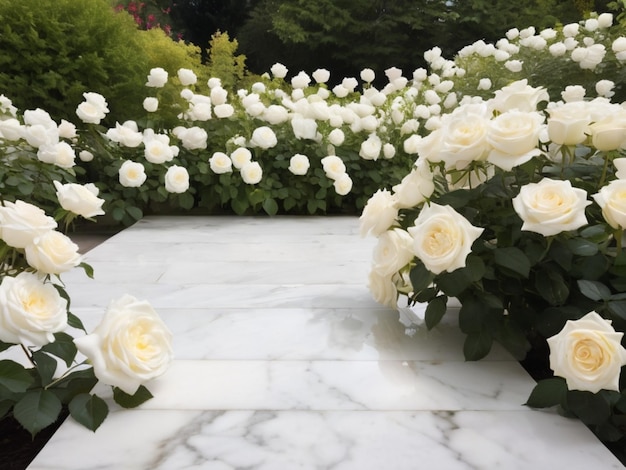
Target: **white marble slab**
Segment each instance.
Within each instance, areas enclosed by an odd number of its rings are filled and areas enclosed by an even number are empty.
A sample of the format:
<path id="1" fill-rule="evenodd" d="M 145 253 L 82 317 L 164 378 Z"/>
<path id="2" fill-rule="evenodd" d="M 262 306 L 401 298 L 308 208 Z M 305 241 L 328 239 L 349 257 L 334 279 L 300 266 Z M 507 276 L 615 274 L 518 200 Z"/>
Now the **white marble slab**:
<path id="1" fill-rule="evenodd" d="M 29 467 L 33 470 L 70 469 L 341 469 L 555 469 L 623 468 L 619 461 L 579 422 L 550 413 L 530 410 L 523 405 L 535 383 L 509 354 L 497 345 L 483 362 L 465 363 L 454 308 L 436 329 L 407 328 L 398 321 L 398 313 L 375 304 L 366 287 L 373 240 L 359 238 L 357 217 L 147 217 L 90 251 L 85 258 L 95 268 L 95 281 L 76 271 L 64 276 L 75 312 L 90 330 L 96 325 L 111 299 L 127 293 L 149 300 L 173 332 L 176 359 L 166 374 L 148 385 L 155 397 L 136 410 L 121 410 L 111 401 L 111 414 L 95 434 L 67 420 Z M 424 307 L 413 308 L 418 318 Z M 111 392 L 100 386 L 109 400 Z"/>
<path id="2" fill-rule="evenodd" d="M 616 459 L 594 440 L 594 436 L 583 426 L 571 425 L 561 417 L 549 413 L 525 410 L 480 412 L 472 411 L 266 411 L 249 410 L 225 411 L 185 410 L 147 411 L 132 410 L 112 413 L 95 435 L 69 420 L 29 468 L 33 470 L 136 469 L 157 470 L 192 469 L 215 470 L 238 469 L 281 470 L 301 469 L 372 470 L 392 469 L 397 470 L 431 469 L 436 470 L 504 469 L 509 470 L 548 470 L 566 468 L 570 470 L 604 470 L 624 468 Z"/>

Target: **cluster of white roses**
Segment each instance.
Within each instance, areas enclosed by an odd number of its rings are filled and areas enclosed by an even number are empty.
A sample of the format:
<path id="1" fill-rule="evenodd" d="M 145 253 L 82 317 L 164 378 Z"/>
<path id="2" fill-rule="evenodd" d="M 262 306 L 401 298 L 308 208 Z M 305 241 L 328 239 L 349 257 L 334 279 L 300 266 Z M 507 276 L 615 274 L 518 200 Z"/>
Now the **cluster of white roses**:
<path id="1" fill-rule="evenodd" d="M 608 152 L 626 150 L 626 108 L 605 98 L 586 99 L 577 87 L 568 87 L 563 93 L 563 101 L 548 104 L 545 113 L 536 111 L 538 103 L 549 98 L 543 89 L 530 87 L 524 80 L 497 91 L 491 101 L 471 100 L 440 119 L 440 126 L 427 136 L 416 140 L 415 147 L 419 155 L 413 170 L 391 191 L 379 190 L 368 202 L 361 216 L 361 234 L 378 236 L 378 243 L 374 250 L 370 275 L 370 288 L 374 299 L 387 306 L 398 309 L 398 295 L 413 293 L 409 273 L 416 257 L 429 271 L 435 275 L 464 267 L 474 241 L 482 235 L 484 228 L 474 226 L 451 207 L 439 205 L 429 201 L 435 190 L 435 176 L 446 178 L 450 189 L 476 187 L 499 171 L 507 172 L 537 156 L 551 159 L 568 158 L 563 150 L 584 143 L 597 151 Z M 585 190 L 573 187 L 569 180 L 545 178 L 522 186 L 518 195 L 512 200 L 513 208 L 523 222 L 522 230 L 538 233 L 546 237 L 581 228 L 588 224 L 584 209 L 595 202 L 601 209 L 605 220 L 612 228 L 623 230 L 626 226 L 626 158 L 615 158 L 616 177 L 590 197 Z M 619 344 L 624 333 L 616 333 L 607 320 L 592 312 L 577 322 L 570 321 L 561 333 L 549 339 L 551 367 L 557 375 L 566 378 L 569 389 L 596 392 L 601 389 L 619 390 L 619 369 L 626 364 L 626 350 Z M 420 208 L 413 226 L 405 230 L 398 225 L 398 212 L 404 208 Z M 478 166 L 481 170 L 474 172 L 464 171 Z"/>
<path id="2" fill-rule="evenodd" d="M 525 67 L 525 57 L 541 54 L 545 51 L 556 60 L 571 61 L 577 63 L 582 70 L 593 70 L 602 63 L 608 53 L 613 54 L 620 64 L 626 61 L 626 38 L 620 37 L 612 41 L 608 50 L 604 43 L 607 37 L 607 31 L 613 24 L 613 15 L 609 13 L 604 13 L 580 22 L 567 24 L 559 30 L 548 28 L 538 31 L 532 26 L 521 30 L 514 28 L 508 31 L 505 37 L 491 45 L 480 40 L 459 50 L 459 58 L 464 59 L 474 56 L 491 57 L 511 72 L 516 73 L 523 72 Z M 612 93 L 612 86 L 608 83 L 599 84 L 597 91 L 600 96 L 610 97 Z M 479 84 L 479 89 L 490 89 L 492 80 L 486 79 Z"/>
<path id="3" fill-rule="evenodd" d="M 68 329 L 68 302 L 58 291 L 51 279 L 80 265 L 83 259 L 78 251 L 79 247 L 67 236 L 56 230 L 57 222 L 37 206 L 18 200 L 14 202 L 4 201 L 0 208 L 0 240 L 23 255 L 28 267 L 3 264 L 0 286 L 0 340 L 9 344 L 22 344 L 28 349 L 42 347 L 54 341 L 54 334 Z M 163 373 L 171 358 L 171 334 L 147 302 L 126 296 L 111 303 L 101 323 L 93 333 L 74 340 L 78 348 L 92 363 L 96 375 L 103 383 L 118 387 L 130 394 L 134 394 L 140 384 Z M 59 201 L 63 207 L 86 217 L 102 214 L 100 207 L 103 201 L 83 186 L 72 184 L 63 185 L 55 181 Z"/>
<path id="4" fill-rule="evenodd" d="M 425 137 L 418 137 L 414 143 L 419 156 L 413 170 L 392 191 L 380 190 L 368 201 L 361 217 L 361 233 L 380 237 L 383 247 L 377 250 L 370 279 L 374 297 L 386 305 L 396 306 L 397 291 L 407 293 L 406 277 L 396 274 L 406 268 L 411 257 L 416 256 L 435 274 L 456 269 L 463 266 L 471 244 L 482 232 L 467 226 L 467 221 L 452 209 L 446 210 L 426 202 L 435 190 L 435 174 L 446 178 L 450 189 L 475 187 L 499 171 L 509 171 L 535 157 L 542 155 L 552 159 L 563 158 L 562 147 L 579 144 L 588 139 L 593 147 L 601 151 L 626 149 L 626 108 L 603 98 L 576 101 L 549 103 L 546 116 L 536 110 L 538 103 L 549 98 L 543 89 L 530 87 L 524 79 L 498 90 L 492 100 L 471 102 L 462 105 L 440 119 L 440 127 Z M 572 187 L 570 181 L 546 178 L 541 181 L 524 185 L 512 204 L 523 222 L 522 229 L 548 236 L 579 228 L 587 224 L 584 207 L 592 203 L 584 190 Z M 622 170 L 616 179 L 604 186 L 592 197 L 601 208 L 607 222 L 614 228 L 626 228 L 625 192 L 626 180 L 618 178 L 626 171 Z M 424 206 L 416 221 L 418 229 L 405 232 L 394 229 L 399 209 Z M 471 164 L 475 169 L 478 162 L 481 171 L 465 171 Z M 614 159 L 617 169 L 622 167 L 624 159 Z"/>

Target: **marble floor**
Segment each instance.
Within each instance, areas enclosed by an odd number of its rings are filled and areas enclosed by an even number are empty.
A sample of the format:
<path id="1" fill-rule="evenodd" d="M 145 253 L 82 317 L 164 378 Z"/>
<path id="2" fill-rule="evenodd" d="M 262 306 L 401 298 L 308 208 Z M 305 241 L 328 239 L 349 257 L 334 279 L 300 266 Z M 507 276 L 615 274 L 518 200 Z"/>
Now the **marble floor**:
<path id="1" fill-rule="evenodd" d="M 75 313 L 92 330 L 111 299 L 127 293 L 150 301 L 173 332 L 176 358 L 168 372 L 148 385 L 155 397 L 136 410 L 122 410 L 111 402 L 111 414 L 95 434 L 68 419 L 29 466 L 30 470 L 70 469 L 277 469 L 359 469 L 607 469 L 624 467 L 580 422 L 522 406 L 535 382 L 506 352 L 496 348 L 483 362 L 465 363 L 462 353 L 462 336 L 455 326 L 453 309 L 445 323 L 431 332 L 420 328 L 407 332 L 394 313 L 371 300 L 366 284 L 374 240 L 359 238 L 357 217 L 158 217 L 148 217 L 87 252 L 86 260 L 95 269 L 95 280 L 88 279 L 80 269 L 64 275 Z"/>

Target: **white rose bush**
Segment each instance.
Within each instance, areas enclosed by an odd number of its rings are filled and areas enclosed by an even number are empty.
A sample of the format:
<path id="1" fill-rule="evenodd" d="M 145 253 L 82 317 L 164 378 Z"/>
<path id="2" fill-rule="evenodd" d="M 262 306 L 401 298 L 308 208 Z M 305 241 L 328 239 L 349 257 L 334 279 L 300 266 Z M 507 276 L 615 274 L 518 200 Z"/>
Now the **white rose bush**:
<path id="1" fill-rule="evenodd" d="M 526 404 L 534 408 L 557 407 L 563 414 L 580 418 L 603 440 L 621 442 L 626 438 L 626 339 L 626 258 L 624 230 L 626 226 L 626 184 L 624 171 L 626 159 L 626 103 L 613 101 L 614 84 L 606 85 L 600 72 L 594 77 L 599 86 L 561 84 L 531 85 L 523 74 L 512 80 L 519 65 L 499 67 L 509 80 L 503 87 L 497 74 L 489 75 L 489 86 L 472 76 L 464 86 L 476 79 L 475 94 L 462 96 L 456 105 L 422 125 L 428 128 L 409 144 L 417 160 L 400 183 L 389 183 L 372 195 L 360 215 L 361 235 L 378 237 L 369 275 L 369 288 L 375 301 L 398 311 L 399 319 L 411 329 L 423 323 L 431 330 L 446 317 L 458 317 L 458 325 L 465 336 L 463 350 L 467 361 L 484 359 L 496 341 L 534 372 L 538 382 Z M 487 54 L 479 43 L 461 53 L 457 66 L 473 54 L 481 54 L 486 63 L 499 61 L 497 50 L 509 50 L 508 60 L 519 60 L 522 69 L 529 64 L 526 41 L 509 39 Z M 600 48 L 591 49 L 581 36 L 573 64 L 587 70 L 601 66 Z M 609 38 L 607 18 L 603 17 L 603 27 L 587 31 L 580 27 L 580 35 Z M 417 304 L 425 305 L 425 316 L 406 314 Z M 562 30 L 546 37 L 558 42 Z M 610 38 L 604 57 L 612 54 Z M 541 37 L 527 30 L 523 37 Z M 566 28 L 567 34 L 574 34 L 574 28 Z"/>
<path id="2" fill-rule="evenodd" d="M 13 122 L 11 132 L 1 131 L 0 202 L 0 417 L 11 415 L 33 436 L 68 413 L 79 423 L 95 431 L 107 416 L 109 404 L 91 390 L 99 382 L 113 387 L 113 400 L 124 408 L 136 407 L 152 396 L 143 384 L 163 373 L 171 360 L 171 334 L 147 301 L 140 301 L 128 295 L 112 302 L 100 326 L 89 335 L 80 319 L 70 311 L 70 298 L 61 277 L 71 269 L 82 268 L 89 277 L 93 277 L 92 268 L 84 262 L 78 247 L 66 233 L 77 220 L 94 220 L 105 213 L 99 188 L 93 183 L 78 184 L 77 178 L 84 174 L 75 164 L 75 135 L 73 127 L 64 122 L 57 125 L 44 110 L 26 111 L 21 119 L 5 97 L 0 119 Z M 78 113 L 95 122 L 105 114 L 106 102 L 90 93 Z M 141 166 L 128 162 L 118 176 L 130 186 L 140 185 L 144 176 Z M 171 166 L 171 191 L 186 190 L 186 170 L 179 172 Z M 51 156 L 50 149 L 61 144 L 69 156 L 58 159 Z M 128 131 L 123 138 L 131 138 Z"/>

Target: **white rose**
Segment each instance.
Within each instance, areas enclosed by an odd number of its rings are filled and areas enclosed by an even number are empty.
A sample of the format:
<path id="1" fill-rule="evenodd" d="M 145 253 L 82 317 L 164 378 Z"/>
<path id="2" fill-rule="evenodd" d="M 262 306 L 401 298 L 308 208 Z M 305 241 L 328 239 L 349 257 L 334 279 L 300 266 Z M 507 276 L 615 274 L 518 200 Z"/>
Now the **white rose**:
<path id="1" fill-rule="evenodd" d="M 239 147 L 229 155 L 233 166 L 237 169 L 241 169 L 246 163 L 250 162 L 252 158 L 252 154 L 248 148 L 244 147 Z"/>
<path id="2" fill-rule="evenodd" d="M 310 167 L 310 163 L 308 157 L 305 155 L 300 154 L 296 154 L 290 158 L 290 164 L 288 168 L 291 173 L 295 175 L 305 175 Z"/>
<path id="3" fill-rule="evenodd" d="M 210 157 L 209 161 L 210 167 L 213 172 L 217 174 L 222 174 L 232 172 L 232 162 L 228 155 L 222 152 L 216 152 Z"/>
<path id="4" fill-rule="evenodd" d="M 548 49 L 551 55 L 555 57 L 560 57 L 564 55 L 566 53 L 567 49 L 566 45 L 562 42 L 556 42 L 558 43 L 551 44 Z"/>
<path id="5" fill-rule="evenodd" d="M 150 70 L 149 74 L 147 77 L 147 82 L 144 86 L 159 88 L 163 87 L 166 83 L 168 79 L 168 72 L 161 67 L 157 67 Z"/>
<path id="6" fill-rule="evenodd" d="M 422 141 L 422 137 L 418 134 L 414 134 L 403 141 L 403 149 L 405 153 L 411 155 L 419 153 L 420 147 L 420 142 Z"/>
<path id="7" fill-rule="evenodd" d="M 47 216 L 43 210 L 36 206 L 20 200 L 14 202 L 4 201 L 0 208 L 0 225 L 2 238 L 7 245 L 16 248 L 23 248 L 32 243 L 35 238 L 57 227 L 56 221 L 51 217 Z"/>
<path id="8" fill-rule="evenodd" d="M 252 185 L 256 184 L 260 182 L 262 178 L 262 169 L 259 163 L 253 161 L 247 163 L 242 167 L 240 171 L 242 179 L 244 183 Z"/>
<path id="9" fill-rule="evenodd" d="M 382 142 L 380 138 L 375 134 L 371 134 L 366 140 L 361 143 L 359 154 L 363 159 L 368 160 L 377 160 L 380 154 L 382 147 Z"/>
<path id="10" fill-rule="evenodd" d="M 53 164 L 62 168 L 72 168 L 75 164 L 75 153 L 72 147 L 67 142 L 58 142 L 55 144 L 43 145 L 38 149 L 37 154 L 38 159 L 43 162 Z"/>
<path id="11" fill-rule="evenodd" d="M 28 143 L 30 145 L 37 148 L 47 145 L 51 145 L 55 144 L 59 141 L 58 128 L 48 128 L 40 124 L 22 126 L 23 137 Z"/>
<path id="12" fill-rule="evenodd" d="M 587 138 L 586 133 L 592 118 L 583 103 L 571 102 L 573 103 L 567 103 L 561 106 L 550 108 L 548 111 L 550 116 L 547 123 L 547 129 L 550 140 L 555 144 L 572 146 L 583 142 Z"/>
<path id="13" fill-rule="evenodd" d="M 351 191 L 353 184 L 352 180 L 347 173 L 344 173 L 333 182 L 333 184 L 335 191 L 338 195 L 343 196 L 347 195 Z"/>
<path id="14" fill-rule="evenodd" d="M 285 107 L 278 105 L 270 105 L 269 107 L 265 108 L 262 119 L 270 124 L 274 125 L 282 123 L 287 121 L 289 117 L 288 111 Z"/>
<path id="15" fill-rule="evenodd" d="M 167 169 L 164 179 L 165 183 L 165 189 L 170 193 L 184 193 L 189 187 L 189 175 L 187 169 L 181 166 L 173 165 Z"/>
<path id="16" fill-rule="evenodd" d="M 94 158 L 94 154 L 86 150 L 83 150 L 79 152 L 79 159 L 84 162 L 89 162 L 93 160 Z"/>
<path id="17" fill-rule="evenodd" d="M 177 71 L 177 75 L 180 81 L 183 86 L 187 86 L 195 84 L 197 81 L 197 77 L 193 71 L 185 68 L 181 68 Z"/>
<path id="18" fill-rule="evenodd" d="M 626 109 L 624 111 L 607 116 L 593 123 L 589 127 L 592 140 L 592 144 L 597 150 L 606 151 L 617 150 L 626 146 Z"/>
<path id="19" fill-rule="evenodd" d="M 335 155 L 330 155 L 321 159 L 322 165 L 327 177 L 333 180 L 335 180 L 346 172 L 346 168 L 344 163 L 342 159 Z"/>
<path id="20" fill-rule="evenodd" d="M 540 133 L 543 128 L 544 116 L 536 112 L 524 112 L 512 110 L 501 114 L 491 121 L 487 137 L 487 141 L 492 147 L 487 158 L 489 162 L 506 171 L 510 171 L 513 167 L 518 166 L 541 154 L 541 150 L 537 148 Z"/>
<path id="21" fill-rule="evenodd" d="M 221 87 L 221 79 L 216 77 L 211 77 L 207 82 L 208 87 L 211 89 L 215 88 L 216 87 Z"/>
<path id="22" fill-rule="evenodd" d="M 343 98 L 347 96 L 350 92 L 351 91 L 341 85 L 335 85 L 337 86 L 333 87 L 332 91 L 338 99 L 339 98 Z"/>
<path id="23" fill-rule="evenodd" d="M 147 161 L 154 164 L 162 164 L 171 161 L 174 157 L 173 149 L 169 144 L 160 139 L 153 138 L 144 142 L 144 155 Z"/>
<path id="24" fill-rule="evenodd" d="M 367 202 L 359 219 L 360 225 L 360 234 L 363 237 L 369 234 L 375 237 L 379 236 L 394 224 L 398 215 L 398 210 L 395 199 L 391 192 L 385 189 L 378 189 Z"/>
<path id="25" fill-rule="evenodd" d="M 383 146 L 383 155 L 385 159 L 391 159 L 395 156 L 396 152 L 396 150 L 392 143 L 385 143 Z"/>
<path id="26" fill-rule="evenodd" d="M 199 121 L 204 122 L 210 120 L 212 116 L 211 102 L 199 101 L 191 104 L 189 110 L 187 114 L 187 118 L 192 121 Z"/>
<path id="27" fill-rule="evenodd" d="M 441 161 L 445 162 L 447 168 L 462 169 L 472 162 L 484 160 L 489 149 L 487 138 L 490 122 L 485 113 L 483 106 L 474 107 L 470 105 L 457 108 L 451 115 L 447 115 L 442 122 L 442 127 L 419 142 L 421 156 L 433 162 Z M 427 152 L 425 148 L 438 142 L 438 145 L 434 145 Z"/>
<path id="28" fill-rule="evenodd" d="M 140 187 L 145 182 L 147 178 L 143 164 L 136 162 L 125 160 L 118 171 L 119 179 L 120 184 L 125 187 Z"/>
<path id="29" fill-rule="evenodd" d="M 190 127 L 192 128 L 185 129 L 179 132 L 177 136 L 181 141 L 183 146 L 184 147 L 189 150 L 202 149 L 206 149 L 207 147 L 208 134 L 205 130 L 199 127 Z"/>
<path id="30" fill-rule="evenodd" d="M 622 332 L 616 332 L 608 320 L 603 318 L 595 312 L 590 312 L 577 321 L 568 320 L 563 328 L 558 334 L 547 339 L 550 350 L 550 367 L 557 376 L 565 378 L 569 390 L 578 390 L 596 393 L 603 389 L 619 391 L 619 378 L 622 366 L 626 364 L 626 349 L 621 346 Z"/>
<path id="31" fill-rule="evenodd" d="M 392 188 L 394 192 L 396 203 L 399 208 L 411 208 L 423 203 L 427 198 L 431 196 L 435 188 L 433 174 L 427 161 L 419 159 L 411 172 L 404 177 L 400 183 Z"/>
<path id="32" fill-rule="evenodd" d="M 519 60 L 509 60 L 504 63 L 505 68 L 506 68 L 510 71 L 516 73 L 521 71 L 523 66 L 523 62 Z"/>
<path id="33" fill-rule="evenodd" d="M 615 171 L 615 176 L 619 179 L 626 179 L 626 157 L 620 157 L 622 158 L 617 158 L 613 159 L 613 164 L 615 167 L 616 173 Z"/>
<path id="34" fill-rule="evenodd" d="M 59 137 L 67 139 L 74 139 L 77 137 L 76 126 L 72 123 L 63 119 L 62 119 L 57 129 Z"/>
<path id="35" fill-rule="evenodd" d="M 97 197 L 99 192 L 98 188 L 92 183 L 83 185 L 72 183 L 63 184 L 55 180 L 54 185 L 56 189 L 56 195 L 62 208 L 86 218 L 90 218 L 95 216 L 104 214 L 102 206 L 105 200 Z"/>
<path id="36" fill-rule="evenodd" d="M 74 340 L 79 351 L 86 356 L 93 366 L 95 375 L 101 382 L 119 388 L 132 396 L 142 384 L 164 373 L 172 360 L 171 333 L 148 302 L 138 300 L 128 294 L 110 304 L 101 322 L 92 333 Z"/>
<path id="37" fill-rule="evenodd" d="M 601 188 L 599 192 L 592 196 L 602 210 L 602 214 L 609 225 L 616 229 L 622 229 L 626 228 L 626 179 L 618 179 L 612 181 L 607 185 Z M 619 160 L 626 160 L 624 159 L 615 159 L 614 164 Z"/>
<path id="38" fill-rule="evenodd" d="M 368 68 L 364 68 L 360 73 L 360 78 L 366 83 L 370 83 L 374 81 L 375 77 L 375 73 L 372 69 Z"/>
<path id="39" fill-rule="evenodd" d="M 380 274 L 373 269 L 368 276 L 368 287 L 375 301 L 383 305 L 393 309 L 397 309 L 398 293 L 396 286 L 391 277 Z"/>
<path id="40" fill-rule="evenodd" d="M 210 95 L 210 102 L 214 105 L 226 104 L 228 94 L 227 90 L 220 86 L 215 87 L 211 88 Z"/>
<path id="41" fill-rule="evenodd" d="M 383 232 L 378 239 L 378 243 L 374 249 L 372 260 L 373 267 L 380 275 L 390 276 L 397 272 L 408 264 L 413 259 L 414 255 L 412 247 L 413 245 L 413 238 L 406 231 L 399 228 L 394 228 Z"/>
<path id="42" fill-rule="evenodd" d="M 139 146 L 143 141 L 143 134 L 138 131 L 138 127 L 135 121 L 127 121 L 123 124 L 116 123 L 116 127 L 107 130 L 106 136 L 112 141 L 120 144 L 126 147 L 135 148 Z"/>
<path id="43" fill-rule="evenodd" d="M 277 139 L 276 135 L 270 127 L 262 126 L 255 129 L 250 140 L 250 145 L 264 149 L 268 149 L 273 147 L 277 145 Z"/>
<path id="44" fill-rule="evenodd" d="M 5 276 L 0 285 L 0 340 L 7 343 L 32 345 L 40 347 L 54 341 L 54 333 L 64 331 L 67 326 L 67 303 L 52 284 L 43 283 L 39 276 L 29 272 L 23 272 L 14 277 Z"/>
<path id="45" fill-rule="evenodd" d="M 153 97 L 146 97 L 143 102 L 143 108 L 148 112 L 156 112 L 158 108 L 159 102 L 157 98 Z"/>
<path id="46" fill-rule="evenodd" d="M 273 76 L 277 78 L 282 79 L 286 77 L 288 70 L 283 64 L 279 63 L 275 63 L 271 68 L 270 70 Z"/>
<path id="47" fill-rule="evenodd" d="M 522 187 L 519 194 L 512 201 L 514 209 L 523 221 L 522 230 L 531 231 L 546 236 L 555 235 L 565 231 L 575 230 L 587 224 L 584 208 L 592 202 L 587 200 L 587 192 L 581 189 L 572 187 L 570 180 L 553 180 L 549 178 L 544 178 L 538 183 L 531 183 Z"/>
<path id="48" fill-rule="evenodd" d="M 565 25 L 563 28 L 563 32 L 564 36 L 568 37 L 572 37 L 577 35 L 579 31 L 580 25 L 577 23 L 572 23 Z"/>
<path id="49" fill-rule="evenodd" d="M 28 264 L 39 272 L 47 274 L 59 274 L 68 271 L 77 266 L 81 263 L 82 258 L 78 252 L 79 248 L 70 238 L 60 232 L 51 230 L 35 238 L 32 243 L 25 248 L 25 254 Z"/>
<path id="50" fill-rule="evenodd" d="M 235 111 L 233 106 L 227 103 L 223 104 L 217 105 L 213 108 L 216 117 L 222 119 L 232 117 Z"/>
<path id="51" fill-rule="evenodd" d="M 313 72 L 312 76 L 314 80 L 318 83 L 325 83 L 329 80 L 330 76 L 330 72 L 326 69 L 318 69 Z"/>
<path id="52" fill-rule="evenodd" d="M 328 139 L 331 144 L 337 146 L 341 146 L 343 143 L 345 139 L 345 135 L 343 131 L 342 130 L 337 128 L 338 129 L 333 129 L 328 135 Z"/>
<path id="53" fill-rule="evenodd" d="M 41 108 L 38 108 L 33 110 L 25 110 L 23 114 L 24 124 L 31 126 L 40 125 L 48 129 L 53 130 L 57 128 L 56 123 L 52 119 L 49 113 Z"/>
<path id="54" fill-rule="evenodd" d="M 568 85 L 565 89 L 561 94 L 562 99 L 567 103 L 583 101 L 585 96 L 586 92 L 585 88 L 579 85 Z"/>
<path id="55" fill-rule="evenodd" d="M 613 90 L 615 86 L 614 82 L 610 80 L 599 80 L 595 86 L 596 91 L 599 95 L 607 98 L 611 98 L 615 94 Z"/>
<path id="56" fill-rule="evenodd" d="M 492 84 L 491 80 L 488 78 L 483 78 L 479 80 L 479 83 L 477 87 L 478 90 L 488 90 L 491 88 Z"/>
<path id="57" fill-rule="evenodd" d="M 104 119 L 109 111 L 107 102 L 103 96 L 97 93 L 91 92 L 86 92 L 82 94 L 85 99 L 86 100 L 77 106 L 76 114 L 84 123 L 99 124 L 102 119 Z"/>
<path id="58" fill-rule="evenodd" d="M 291 82 L 292 87 L 296 89 L 301 89 L 306 88 L 309 84 L 311 79 L 310 78 L 304 71 L 300 71 L 296 76 L 292 77 Z"/>
<path id="59" fill-rule="evenodd" d="M 613 23 L 613 15 L 610 13 L 603 13 L 598 16 L 598 24 L 599 28 L 606 28 L 610 27 Z"/>
<path id="60" fill-rule="evenodd" d="M 436 275 L 444 271 L 450 272 L 465 266 L 467 256 L 471 251 L 472 244 L 482 233 L 484 229 L 472 225 L 461 215 L 449 206 L 443 206 L 432 203 L 423 208 L 415 221 L 415 225 L 407 230 L 413 238 L 413 252 L 424 264 L 427 269 Z"/>
<path id="61" fill-rule="evenodd" d="M 0 119 L 0 136 L 4 139 L 13 141 L 21 139 L 23 130 L 22 126 L 18 120 L 14 118 L 10 118 L 6 119 Z"/>
<path id="62" fill-rule="evenodd" d="M 298 116 L 294 116 L 291 121 L 292 129 L 295 137 L 300 140 L 302 139 L 315 140 L 317 136 L 317 123 L 314 119 Z"/>
<path id="63" fill-rule="evenodd" d="M 549 96 L 546 90 L 540 87 L 535 88 L 528 85 L 528 80 L 524 79 L 515 82 L 496 91 L 494 97 L 490 102 L 493 108 L 498 111 L 503 112 L 513 109 L 517 109 L 520 111 L 535 111 L 539 102 L 545 101 L 549 101 Z"/>

